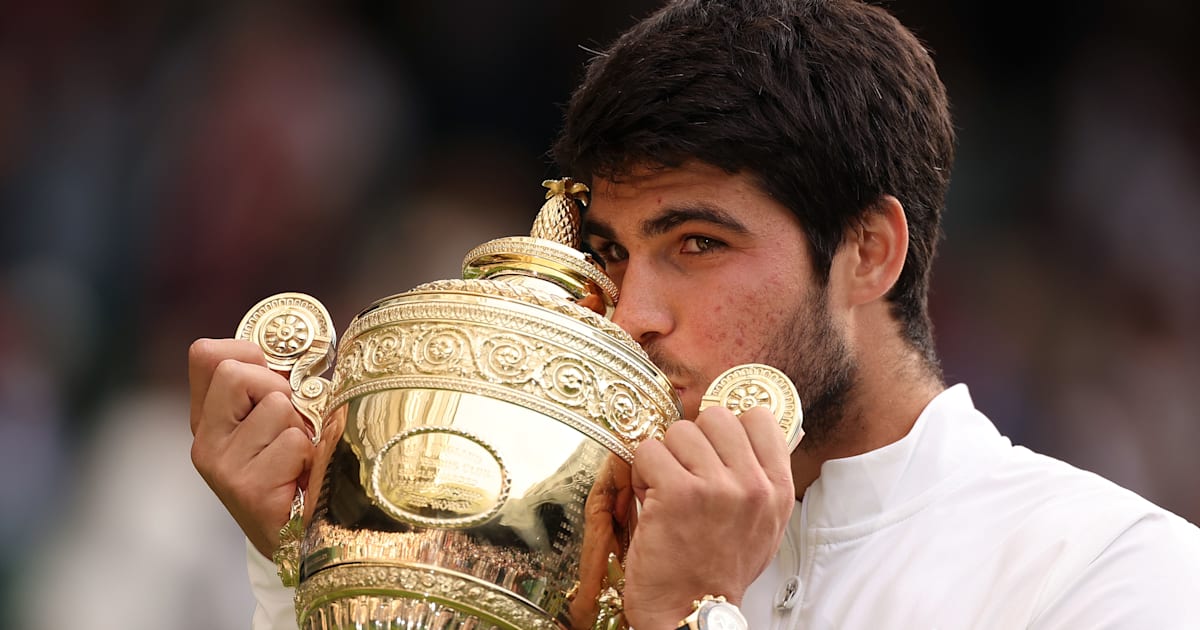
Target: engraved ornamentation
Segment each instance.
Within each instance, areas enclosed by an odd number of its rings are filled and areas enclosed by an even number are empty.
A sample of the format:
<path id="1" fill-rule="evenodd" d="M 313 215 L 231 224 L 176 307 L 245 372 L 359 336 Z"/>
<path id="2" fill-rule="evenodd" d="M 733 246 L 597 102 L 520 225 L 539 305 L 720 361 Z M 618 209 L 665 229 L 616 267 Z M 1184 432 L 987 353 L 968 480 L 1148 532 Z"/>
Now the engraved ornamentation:
<path id="1" fill-rule="evenodd" d="M 297 393 L 305 398 L 316 398 L 326 392 L 329 383 L 323 379 L 315 378 L 309 378 L 303 382 L 300 389 Z"/>
<path id="2" fill-rule="evenodd" d="M 454 391 L 478 395 L 522 406 L 558 421 L 583 433 L 628 463 L 632 463 L 634 441 L 592 420 L 594 413 L 593 404 L 581 409 L 572 409 L 556 402 L 547 400 L 544 396 L 527 393 L 524 389 L 467 378 L 439 376 L 408 375 L 366 381 L 339 395 L 335 401 L 340 405 L 357 396 L 394 389 L 425 389 Z M 655 410 L 648 410 L 647 414 L 653 425 L 646 437 L 660 436 L 668 422 L 663 414 Z M 525 389 L 533 389 L 528 383 Z"/>
<path id="3" fill-rule="evenodd" d="M 517 383 L 524 382 L 531 377 L 532 371 L 527 363 L 534 350 L 529 344 L 514 336 L 508 335 L 498 335 L 487 339 L 481 343 L 483 361 L 482 366 L 482 376 L 494 382 Z"/>
<path id="4" fill-rule="evenodd" d="M 539 242 L 536 238 L 518 237 L 510 237 L 489 242 L 479 246 L 469 252 L 464 260 L 464 275 L 470 273 L 473 265 L 482 259 L 502 254 L 519 254 L 531 257 L 546 259 L 559 265 L 573 269 L 589 281 L 595 284 L 615 301 L 619 299 L 619 289 L 606 273 L 591 263 L 584 263 L 583 255 L 571 249 L 565 251 L 550 244 Z M 557 298 L 561 302 L 575 306 L 574 303 Z M 452 280 L 448 282 L 463 282 Z"/>
<path id="5" fill-rule="evenodd" d="M 366 338 L 362 347 L 363 372 L 377 375 L 391 373 L 403 363 L 402 353 L 404 348 L 403 339 L 395 334 L 378 334 Z"/>
<path id="6" fill-rule="evenodd" d="M 417 341 L 415 361 L 417 369 L 424 372 L 439 373 L 467 373 L 469 367 L 461 365 L 466 358 L 466 349 L 470 346 L 467 338 L 456 329 L 447 327 L 437 327 L 421 335 Z"/>
<path id="7" fill-rule="evenodd" d="M 341 382 L 358 382 L 363 379 L 366 362 L 364 342 L 360 339 L 351 339 L 347 338 L 340 349 L 343 358 L 335 366 L 333 381 L 336 383 Z"/>
<path id="8" fill-rule="evenodd" d="M 266 356 L 268 366 L 277 371 L 287 372 L 311 350 L 318 353 L 314 375 L 324 370 L 332 359 L 332 352 L 327 352 L 332 346 L 336 338 L 328 312 L 322 304 L 310 296 L 300 293 L 282 293 L 264 299 L 249 310 L 239 324 L 235 338 L 254 342 L 262 348 Z"/>
<path id="9" fill-rule="evenodd" d="M 508 630 L 560 630 L 561 626 L 544 613 L 495 586 L 463 575 L 443 572 L 436 569 L 399 566 L 339 565 L 320 572 L 304 580 L 297 589 L 296 604 L 300 624 L 303 628 L 311 617 L 334 617 L 339 613 L 328 609 L 352 604 L 363 593 L 407 599 L 434 601 Z M 362 617 L 370 617 L 378 613 L 363 606 Z"/>
<path id="10" fill-rule="evenodd" d="M 653 435 L 652 430 L 655 425 L 662 424 L 662 418 L 642 403 L 636 393 L 625 384 L 616 383 L 609 386 L 602 395 L 601 417 L 611 427 L 622 435 L 634 440 Z"/>
<path id="11" fill-rule="evenodd" d="M 448 285 L 435 293 L 405 294 L 383 301 L 354 321 L 346 335 L 341 360 L 336 364 L 328 410 L 333 410 L 356 396 L 391 388 L 430 387 L 497 398 L 548 414 L 596 439 L 628 461 L 638 440 L 662 434 L 669 421 L 679 416 L 678 402 L 668 384 L 644 358 L 640 348 L 635 353 L 623 342 L 595 332 L 590 325 L 573 324 L 534 306 L 495 304 L 491 295 L 515 293 L 493 289 L 503 283 L 459 281 L 454 287 L 459 291 L 479 289 L 485 295 L 446 293 Z M 569 305 L 572 318 L 591 324 L 593 319 L 614 325 L 591 312 Z M 566 304 L 559 298 L 547 298 L 554 305 Z M 526 297 L 538 295 L 532 291 L 516 291 Z"/>
<path id="12" fill-rule="evenodd" d="M 562 298 L 519 285 L 501 282 L 474 280 L 441 280 L 420 285 L 399 297 L 420 293 L 440 293 L 457 292 L 493 296 L 516 300 L 535 305 L 560 314 L 566 315 L 590 325 L 610 336 L 621 345 L 644 359 L 649 360 L 643 349 L 622 329 L 611 321 L 589 310 Z M 347 338 L 353 337 L 359 331 L 377 324 L 378 320 L 371 317 L 376 314 L 372 313 L 358 321 L 354 322 L 346 333 Z"/>
<path id="13" fill-rule="evenodd" d="M 269 320 L 264 328 L 263 341 L 274 353 L 281 355 L 289 355 L 303 352 L 312 344 L 311 324 L 301 313 L 291 312 L 278 315 Z"/>
<path id="14" fill-rule="evenodd" d="M 734 388 L 730 393 L 726 401 L 726 406 L 732 411 L 739 414 L 758 406 L 765 406 L 769 408 L 772 406 L 772 398 L 770 392 L 758 382 L 750 382 L 745 385 Z"/>
<path id="15" fill-rule="evenodd" d="M 544 367 L 542 385 L 543 391 L 552 399 L 572 407 L 580 407 L 586 405 L 587 401 L 593 398 L 593 392 L 595 388 L 595 375 L 591 369 L 581 358 L 572 356 L 560 356 L 553 359 Z"/>

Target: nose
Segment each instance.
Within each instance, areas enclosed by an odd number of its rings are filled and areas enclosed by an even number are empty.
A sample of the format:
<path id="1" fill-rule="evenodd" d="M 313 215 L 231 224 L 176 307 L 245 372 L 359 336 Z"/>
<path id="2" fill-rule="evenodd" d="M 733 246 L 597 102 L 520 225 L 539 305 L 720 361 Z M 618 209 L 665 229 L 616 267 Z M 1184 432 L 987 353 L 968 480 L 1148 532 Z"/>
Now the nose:
<path id="1" fill-rule="evenodd" d="M 640 264 L 631 259 L 626 264 L 619 282 L 620 296 L 613 315 L 612 320 L 629 334 L 635 341 L 644 346 L 657 338 L 670 334 L 674 327 L 674 318 L 669 284 L 650 265 Z"/>

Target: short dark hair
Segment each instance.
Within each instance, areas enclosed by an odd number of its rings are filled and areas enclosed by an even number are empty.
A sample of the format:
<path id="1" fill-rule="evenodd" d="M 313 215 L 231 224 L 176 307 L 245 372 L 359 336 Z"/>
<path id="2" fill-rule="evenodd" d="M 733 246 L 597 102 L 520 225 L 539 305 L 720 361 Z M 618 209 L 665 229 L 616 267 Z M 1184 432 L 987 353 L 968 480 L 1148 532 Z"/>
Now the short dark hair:
<path id="1" fill-rule="evenodd" d="M 869 212 L 882 195 L 894 195 L 906 209 L 910 239 L 907 261 L 888 299 L 905 336 L 936 370 L 937 362 L 927 308 L 929 272 L 937 241 L 954 152 L 954 133 L 945 92 L 929 54 L 919 40 L 884 9 L 851 0 L 683 0 L 672 2 L 632 28 L 589 63 L 585 78 L 572 96 L 554 153 L 563 173 L 589 182 L 595 177 L 618 179 L 637 166 L 676 167 L 691 159 L 754 176 L 763 190 L 795 213 L 805 229 L 819 282 L 827 282 L 833 256 L 850 227 Z"/>

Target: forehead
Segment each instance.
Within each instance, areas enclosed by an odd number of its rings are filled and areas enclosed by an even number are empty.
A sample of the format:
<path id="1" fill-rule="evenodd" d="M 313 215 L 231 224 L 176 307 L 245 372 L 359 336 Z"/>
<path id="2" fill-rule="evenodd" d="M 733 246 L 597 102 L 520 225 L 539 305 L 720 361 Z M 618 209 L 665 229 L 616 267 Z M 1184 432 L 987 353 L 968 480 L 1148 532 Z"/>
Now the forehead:
<path id="1" fill-rule="evenodd" d="M 745 173 L 732 173 L 705 163 L 690 162 L 676 168 L 635 168 L 627 175 L 612 179 L 596 178 L 591 187 L 591 200 L 585 218 L 587 224 L 626 236 L 649 230 L 642 229 L 668 213 L 684 210 L 699 217 L 721 215 L 751 232 L 785 229 L 799 229 L 798 221 L 793 213 L 764 191 L 753 176 Z"/>

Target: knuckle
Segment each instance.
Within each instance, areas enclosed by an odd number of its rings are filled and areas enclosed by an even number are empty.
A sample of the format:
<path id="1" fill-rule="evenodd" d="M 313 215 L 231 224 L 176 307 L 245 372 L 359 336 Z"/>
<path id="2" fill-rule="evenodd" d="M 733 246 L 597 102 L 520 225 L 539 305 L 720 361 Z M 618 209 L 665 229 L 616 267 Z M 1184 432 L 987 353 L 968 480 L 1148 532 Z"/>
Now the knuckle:
<path id="1" fill-rule="evenodd" d="M 266 395 L 260 403 L 272 412 L 281 413 L 291 409 L 292 407 L 290 396 L 280 391 L 272 391 Z"/>
<path id="2" fill-rule="evenodd" d="M 775 493 L 773 488 L 764 476 L 745 486 L 744 493 L 748 502 L 768 505 L 772 502 Z"/>
<path id="3" fill-rule="evenodd" d="M 206 338 L 200 338 L 193 341 L 189 347 L 188 354 L 188 358 L 189 364 L 198 365 L 203 365 L 209 362 L 212 355 L 213 340 Z"/>
<path id="4" fill-rule="evenodd" d="M 216 383 L 229 383 L 239 381 L 244 373 L 244 364 L 237 360 L 232 358 L 222 358 L 216 365 L 213 371 L 213 381 Z"/>
<path id="5" fill-rule="evenodd" d="M 277 439 L 289 452 L 293 451 L 302 454 L 314 448 L 311 440 L 304 431 L 295 426 L 291 426 L 282 431 Z"/>
<path id="6" fill-rule="evenodd" d="M 687 430 L 686 426 L 691 423 L 685 420 L 677 421 L 668 426 L 663 436 L 664 441 L 678 435 L 682 432 Z"/>
<path id="7" fill-rule="evenodd" d="M 223 465 L 223 453 L 221 443 L 214 438 L 211 433 L 201 432 L 195 438 L 192 443 L 189 454 L 194 467 L 206 480 L 210 480 L 219 475 Z"/>
<path id="8" fill-rule="evenodd" d="M 776 490 L 762 470 L 741 473 L 729 486 L 729 492 L 732 496 L 730 500 L 752 504 L 769 505 L 774 501 Z"/>
<path id="9" fill-rule="evenodd" d="M 193 441 L 190 451 L 190 457 L 193 465 L 200 474 L 207 478 L 210 467 L 209 450 L 203 446 L 201 441 L 198 439 Z"/>
<path id="10" fill-rule="evenodd" d="M 736 416 L 727 407 L 717 405 L 706 409 L 698 414 L 695 422 L 703 426 L 707 426 L 721 423 L 725 423 L 736 420 Z"/>
<path id="11" fill-rule="evenodd" d="M 792 472 L 789 465 L 784 465 L 779 467 L 778 474 L 777 472 L 778 477 L 771 481 L 782 489 L 780 490 L 790 495 L 794 492 L 794 487 Z"/>
<path id="12" fill-rule="evenodd" d="M 643 470 L 646 466 L 657 450 L 665 448 L 663 443 L 665 436 L 662 440 L 656 439 L 646 440 L 637 445 L 634 451 L 632 467 L 633 471 Z"/>
<path id="13" fill-rule="evenodd" d="M 685 421 L 677 421 L 670 425 L 665 433 L 663 442 L 669 445 L 677 443 L 688 435 L 692 435 L 701 431 L 694 421 Z"/>

